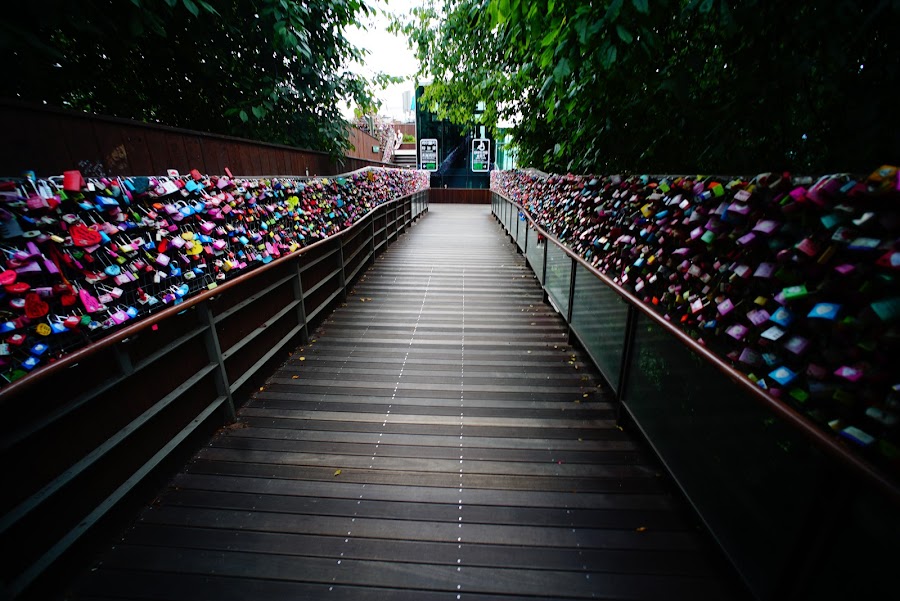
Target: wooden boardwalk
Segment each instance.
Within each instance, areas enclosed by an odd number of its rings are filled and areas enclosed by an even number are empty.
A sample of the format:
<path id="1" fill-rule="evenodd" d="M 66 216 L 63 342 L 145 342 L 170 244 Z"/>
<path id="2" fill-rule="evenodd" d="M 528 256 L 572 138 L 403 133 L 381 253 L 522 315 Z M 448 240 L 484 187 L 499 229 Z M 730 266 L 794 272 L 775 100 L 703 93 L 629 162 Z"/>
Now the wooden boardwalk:
<path id="1" fill-rule="evenodd" d="M 484 206 L 437 205 L 381 256 L 309 345 L 296 351 L 240 413 L 240 422 L 211 441 L 81 583 L 75 599 L 267 600 L 294 599 L 386 600 L 573 599 L 733 599 L 731 576 L 685 516 L 684 505 L 633 439 L 615 426 L 613 409 L 595 373 L 567 343 L 562 321 L 541 300 L 540 288 Z"/>

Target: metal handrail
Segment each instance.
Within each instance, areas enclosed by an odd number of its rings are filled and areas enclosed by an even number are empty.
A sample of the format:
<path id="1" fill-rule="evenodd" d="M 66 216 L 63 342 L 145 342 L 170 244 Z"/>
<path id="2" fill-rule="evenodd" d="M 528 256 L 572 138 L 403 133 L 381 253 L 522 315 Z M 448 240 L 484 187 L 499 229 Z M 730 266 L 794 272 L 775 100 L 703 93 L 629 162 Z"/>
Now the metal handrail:
<path id="1" fill-rule="evenodd" d="M 724 360 L 651 309 L 646 303 L 594 267 L 538 224 L 525 208 L 497 191 L 493 192 L 518 209 L 535 229 L 548 241 L 559 247 L 572 259 L 581 265 L 615 292 L 632 307 L 638 310 L 656 323 L 750 394 L 755 400 L 774 413 L 809 440 L 820 450 L 889 496 L 893 502 L 900 506 L 900 483 L 866 461 L 846 446 L 828 434 L 802 414 L 767 394 L 740 372 L 732 367 Z"/>
<path id="2" fill-rule="evenodd" d="M 148 315 L 136 322 L 72 352 L 64 357 L 9 384 L 0 389 L 0 409 L 10 397 L 20 394 L 47 377 L 82 361 L 100 351 L 139 333 L 160 321 L 189 309 L 263 273 L 298 257 L 351 232 L 366 222 L 379 208 L 403 201 L 422 191 L 418 191 L 391 200 L 371 208 L 366 214 L 349 227 L 328 237 L 294 251 L 225 282 L 212 289 L 199 293 L 180 303 Z M 367 167 L 357 171 L 371 169 Z"/>

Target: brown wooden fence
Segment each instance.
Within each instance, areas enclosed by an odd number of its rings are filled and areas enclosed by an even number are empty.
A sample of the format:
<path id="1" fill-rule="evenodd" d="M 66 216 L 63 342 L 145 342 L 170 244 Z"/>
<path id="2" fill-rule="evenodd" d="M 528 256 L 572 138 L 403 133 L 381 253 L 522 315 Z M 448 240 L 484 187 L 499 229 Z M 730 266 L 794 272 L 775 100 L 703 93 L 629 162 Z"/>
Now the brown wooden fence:
<path id="1" fill-rule="evenodd" d="M 204 173 L 222 174 L 227 166 L 235 176 L 286 175 L 331 175 L 370 166 L 392 166 L 369 159 L 347 157 L 340 163 L 332 160 L 327 153 L 116 118 L 106 117 L 4 100 L 0 102 L 0 129 L 3 133 L 3 142 L 0 146 L 0 175 L 19 175 L 26 170 L 32 170 L 39 176 L 48 176 L 79 168 L 88 175 L 164 175 L 169 168 L 185 173 L 195 168 Z"/>
<path id="2" fill-rule="evenodd" d="M 429 203 L 489 204 L 491 204 L 491 193 L 489 189 L 444 188 L 429 188 Z"/>
<path id="3" fill-rule="evenodd" d="M 383 151 L 380 140 L 366 132 L 364 132 L 355 127 L 351 127 L 349 131 L 349 141 L 353 147 L 347 154 L 348 157 L 364 159 L 370 161 L 377 162 L 381 160 L 383 156 Z M 372 148 L 378 148 L 378 151 L 373 151 Z"/>

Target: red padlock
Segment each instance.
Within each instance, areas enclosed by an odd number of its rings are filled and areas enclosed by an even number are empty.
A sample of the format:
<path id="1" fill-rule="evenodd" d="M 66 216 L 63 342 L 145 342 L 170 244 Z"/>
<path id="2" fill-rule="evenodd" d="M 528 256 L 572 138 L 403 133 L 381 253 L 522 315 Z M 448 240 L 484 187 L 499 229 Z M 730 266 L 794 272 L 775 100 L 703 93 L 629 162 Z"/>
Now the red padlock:
<path id="1" fill-rule="evenodd" d="M 85 183 L 84 179 L 80 171 L 73 170 L 63 172 L 63 190 L 79 192 L 84 187 Z"/>

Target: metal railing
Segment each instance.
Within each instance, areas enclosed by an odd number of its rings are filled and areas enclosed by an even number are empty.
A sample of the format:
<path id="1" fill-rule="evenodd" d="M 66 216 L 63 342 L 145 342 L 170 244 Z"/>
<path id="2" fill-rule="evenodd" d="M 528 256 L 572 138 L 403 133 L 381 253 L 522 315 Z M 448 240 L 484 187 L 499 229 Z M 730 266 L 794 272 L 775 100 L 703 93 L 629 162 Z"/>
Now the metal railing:
<path id="1" fill-rule="evenodd" d="M 892 590 L 891 573 L 900 534 L 900 484 L 868 462 L 865 458 L 783 402 L 769 396 L 743 375 L 584 260 L 538 225 L 521 206 L 494 192 L 491 210 L 535 273 L 550 303 L 567 322 L 571 336 L 584 348 L 616 395 L 621 420 L 637 427 L 755 597 L 759 599 L 870 598 L 868 592 Z"/>
<path id="2" fill-rule="evenodd" d="M 311 326 L 321 321 L 332 306 L 344 299 L 359 274 L 427 209 L 427 189 L 375 207 L 350 228 L 161 311 L 73 353 L 0 391 L 0 405 L 5 415 L 0 430 L 0 460 L 7 483 L 0 507 L 0 540 L 4 549 L 15 550 L 0 570 L 5 595 L 11 598 L 41 588 L 40 578 L 76 553 L 88 533 L 153 475 L 164 462 L 186 459 L 174 451 L 199 443 L 222 424 L 235 420 L 235 396 L 242 398 L 266 368 L 286 359 L 288 350 L 309 340 Z"/>

